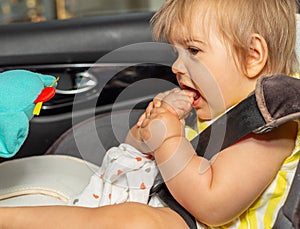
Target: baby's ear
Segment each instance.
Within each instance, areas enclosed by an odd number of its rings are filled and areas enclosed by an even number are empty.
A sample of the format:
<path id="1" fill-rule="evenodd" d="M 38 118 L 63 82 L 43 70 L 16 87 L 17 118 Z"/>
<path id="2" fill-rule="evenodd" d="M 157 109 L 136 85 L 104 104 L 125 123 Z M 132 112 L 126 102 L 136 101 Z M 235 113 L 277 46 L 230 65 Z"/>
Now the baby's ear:
<path id="1" fill-rule="evenodd" d="M 249 50 L 247 58 L 246 67 L 247 75 L 249 78 L 253 78 L 257 76 L 261 73 L 265 66 L 268 58 L 268 48 L 267 44 L 265 40 L 261 35 L 255 33 L 251 35 L 250 39 Z"/>
<path id="2" fill-rule="evenodd" d="M 14 156 L 18 151 L 24 142 L 28 134 L 29 126 L 29 122 L 28 118 L 25 114 L 25 113 L 21 111 L 19 112 L 11 113 L 1 112 L 0 115 L 0 155 L 1 157 L 8 158 Z"/>

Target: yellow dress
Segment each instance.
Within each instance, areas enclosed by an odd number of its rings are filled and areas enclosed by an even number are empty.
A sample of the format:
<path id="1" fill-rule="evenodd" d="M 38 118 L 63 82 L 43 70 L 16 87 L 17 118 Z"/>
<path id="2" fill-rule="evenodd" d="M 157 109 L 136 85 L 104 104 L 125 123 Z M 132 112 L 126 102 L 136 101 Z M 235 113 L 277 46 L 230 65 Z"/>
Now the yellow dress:
<path id="1" fill-rule="evenodd" d="M 295 147 L 292 153 L 284 162 L 282 166 L 277 175 L 272 182 L 260 197 L 253 203 L 251 207 L 236 219 L 230 223 L 226 225 L 221 227 L 216 227 L 219 229 L 262 229 L 271 228 L 274 224 L 279 211 L 281 207 L 284 203 L 288 194 L 292 182 L 295 174 L 300 157 L 300 121 L 298 121 L 298 130 L 297 137 L 295 143 Z M 186 128 L 186 136 L 188 140 L 192 140 L 196 135 L 204 130 L 210 124 L 197 122 L 197 128 L 199 131 L 189 127 Z M 198 228 L 215 228 L 213 227 L 209 227 L 198 222 L 197 223 Z"/>

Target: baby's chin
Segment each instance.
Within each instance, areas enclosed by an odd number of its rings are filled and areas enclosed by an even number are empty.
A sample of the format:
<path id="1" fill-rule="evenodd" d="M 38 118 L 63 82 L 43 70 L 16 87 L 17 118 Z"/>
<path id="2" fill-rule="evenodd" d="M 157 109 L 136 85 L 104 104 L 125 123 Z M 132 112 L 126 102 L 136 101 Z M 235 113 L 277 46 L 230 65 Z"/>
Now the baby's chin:
<path id="1" fill-rule="evenodd" d="M 220 115 L 224 113 L 224 111 L 215 112 L 210 109 L 206 107 L 207 108 L 195 108 L 196 113 L 197 117 L 200 122 L 209 121 L 213 120 L 220 116 Z"/>
<path id="2" fill-rule="evenodd" d="M 196 110 L 197 117 L 199 121 L 209 121 L 213 119 L 209 111 L 207 114 L 207 112 L 203 112 L 203 110 Z"/>

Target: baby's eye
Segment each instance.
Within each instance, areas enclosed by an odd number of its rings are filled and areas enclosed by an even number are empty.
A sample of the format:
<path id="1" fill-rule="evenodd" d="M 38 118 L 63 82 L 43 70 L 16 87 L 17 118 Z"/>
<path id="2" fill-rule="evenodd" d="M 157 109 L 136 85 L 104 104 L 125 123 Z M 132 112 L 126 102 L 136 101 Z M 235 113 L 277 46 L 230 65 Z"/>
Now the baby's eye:
<path id="1" fill-rule="evenodd" d="M 193 55 L 197 55 L 201 50 L 193 47 L 188 47 L 188 49 L 189 53 Z"/>

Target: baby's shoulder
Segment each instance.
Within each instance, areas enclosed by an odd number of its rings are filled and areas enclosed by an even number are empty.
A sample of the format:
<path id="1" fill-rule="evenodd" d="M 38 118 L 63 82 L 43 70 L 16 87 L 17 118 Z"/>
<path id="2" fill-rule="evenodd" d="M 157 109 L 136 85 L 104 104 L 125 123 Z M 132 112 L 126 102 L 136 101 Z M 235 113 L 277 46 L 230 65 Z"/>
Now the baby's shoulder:
<path id="1" fill-rule="evenodd" d="M 245 141 L 244 143 L 246 148 L 248 144 L 253 151 L 258 150 L 261 152 L 259 153 L 273 154 L 269 156 L 281 158 L 283 159 L 289 156 L 293 152 L 297 138 L 299 138 L 299 129 L 298 122 L 290 121 L 275 128 L 271 131 L 263 134 L 251 134 L 245 137 L 241 142 Z"/>

